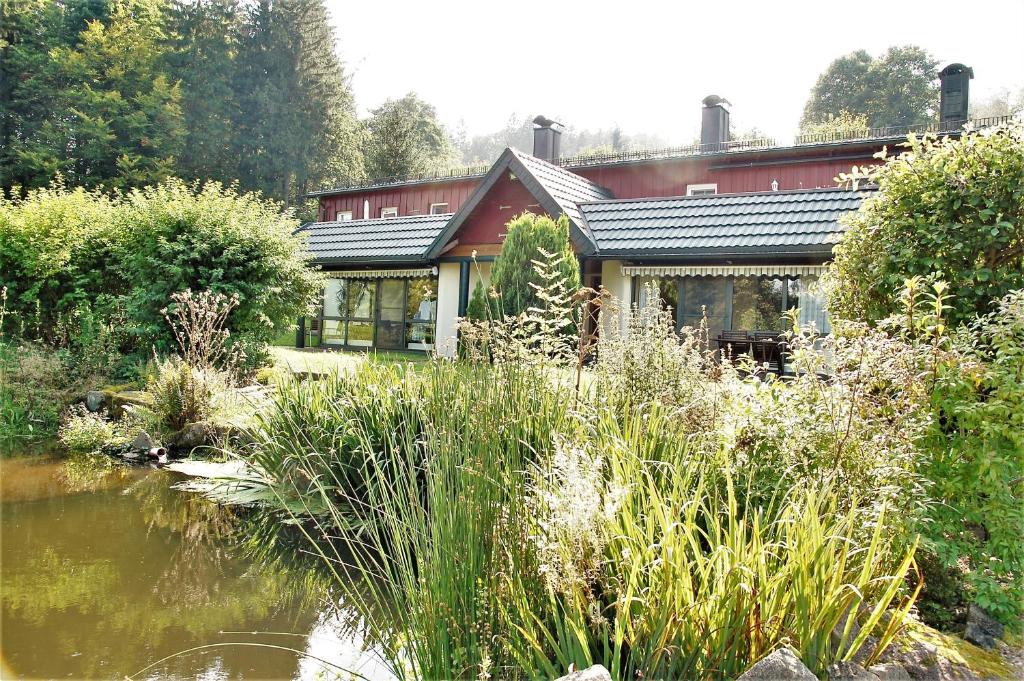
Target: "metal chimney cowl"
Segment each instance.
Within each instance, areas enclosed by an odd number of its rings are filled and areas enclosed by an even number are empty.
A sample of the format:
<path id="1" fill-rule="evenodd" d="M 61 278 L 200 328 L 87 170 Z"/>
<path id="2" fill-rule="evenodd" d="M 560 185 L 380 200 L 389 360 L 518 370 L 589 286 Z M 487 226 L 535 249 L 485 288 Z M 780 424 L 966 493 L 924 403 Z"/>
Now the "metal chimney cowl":
<path id="1" fill-rule="evenodd" d="M 703 99 L 701 134 L 701 145 L 703 150 L 713 150 L 724 149 L 729 140 L 730 122 L 730 113 L 727 107 L 730 103 L 725 99 L 716 95 L 709 95 Z"/>
<path id="2" fill-rule="evenodd" d="M 539 114 L 533 119 L 534 131 L 533 156 L 549 162 L 555 162 L 560 157 L 560 142 L 561 132 L 559 128 L 562 124 Z"/>
<path id="3" fill-rule="evenodd" d="M 974 76 L 972 68 L 960 63 L 953 63 L 948 65 L 939 73 L 940 85 L 940 123 L 943 128 L 952 127 L 957 127 L 969 118 L 969 82 Z"/>

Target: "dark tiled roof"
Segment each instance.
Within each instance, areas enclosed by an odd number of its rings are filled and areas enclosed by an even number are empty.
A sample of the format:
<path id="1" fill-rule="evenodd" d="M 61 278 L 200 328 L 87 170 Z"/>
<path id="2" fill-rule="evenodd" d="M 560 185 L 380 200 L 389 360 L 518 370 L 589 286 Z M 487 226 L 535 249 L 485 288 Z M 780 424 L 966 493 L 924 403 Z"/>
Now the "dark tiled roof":
<path id="1" fill-rule="evenodd" d="M 622 200 L 581 204 L 580 208 L 597 244 L 599 255 L 691 256 L 737 254 L 828 253 L 844 231 L 838 220 L 843 213 L 857 210 L 865 193 L 839 189 L 810 190 Z"/>
<path id="2" fill-rule="evenodd" d="M 611 192 L 583 177 L 558 166 L 512 148 L 513 152 L 564 211 L 571 221 L 577 224 L 582 224 L 578 203 L 603 200 L 615 198 Z"/>
<path id="3" fill-rule="evenodd" d="M 450 219 L 452 214 L 439 214 L 333 222 L 307 223 L 298 232 L 307 235 L 309 250 L 318 262 L 336 262 L 340 261 L 357 262 L 383 261 L 396 262 L 421 262 L 426 251 Z"/>

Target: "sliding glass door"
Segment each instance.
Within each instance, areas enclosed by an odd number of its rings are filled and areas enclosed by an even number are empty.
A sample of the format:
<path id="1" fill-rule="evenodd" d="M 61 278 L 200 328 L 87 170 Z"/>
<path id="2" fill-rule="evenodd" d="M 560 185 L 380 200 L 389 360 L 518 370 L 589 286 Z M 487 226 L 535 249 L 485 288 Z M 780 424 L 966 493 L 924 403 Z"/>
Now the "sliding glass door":
<path id="1" fill-rule="evenodd" d="M 437 279 L 432 277 L 399 278 L 395 277 L 364 278 L 356 277 L 332 276 L 328 273 L 321 320 L 321 345 L 338 347 L 431 350 L 434 344 L 437 298 Z"/>

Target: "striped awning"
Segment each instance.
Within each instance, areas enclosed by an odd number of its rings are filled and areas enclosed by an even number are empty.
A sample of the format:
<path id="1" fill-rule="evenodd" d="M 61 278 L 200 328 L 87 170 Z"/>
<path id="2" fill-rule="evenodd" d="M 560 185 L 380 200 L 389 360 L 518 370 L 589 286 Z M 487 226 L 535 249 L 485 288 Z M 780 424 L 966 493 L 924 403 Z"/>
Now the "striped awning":
<path id="1" fill-rule="evenodd" d="M 427 267 L 425 268 L 389 269 L 359 270 L 341 271 L 326 271 L 325 273 L 329 278 L 362 279 L 393 278 L 417 278 L 434 276 L 436 273 L 433 267 Z"/>
<path id="2" fill-rule="evenodd" d="M 825 270 L 825 265 L 802 265 L 766 264 L 764 265 L 676 265 L 622 266 L 621 271 L 624 276 L 675 277 L 700 276 L 714 277 L 735 276 L 820 276 Z"/>

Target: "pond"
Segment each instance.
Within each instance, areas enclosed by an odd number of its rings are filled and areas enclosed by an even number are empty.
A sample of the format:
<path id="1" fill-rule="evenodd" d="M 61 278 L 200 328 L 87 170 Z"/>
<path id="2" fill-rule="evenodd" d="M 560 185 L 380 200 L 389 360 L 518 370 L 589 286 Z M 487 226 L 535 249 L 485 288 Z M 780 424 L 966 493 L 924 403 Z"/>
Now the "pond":
<path id="1" fill-rule="evenodd" d="M 267 567 L 249 558 L 240 545 L 238 517 L 195 495 L 171 489 L 180 477 L 155 468 L 136 468 L 100 474 L 89 467 L 46 455 L 0 457 L 0 678 L 304 679 L 336 677 L 339 667 L 371 679 L 389 677 L 374 655 L 361 651 L 361 638 L 349 625 L 353 615 L 335 606 L 326 591 L 293 570 Z M 210 646 L 179 655 L 174 654 L 201 646 Z"/>

